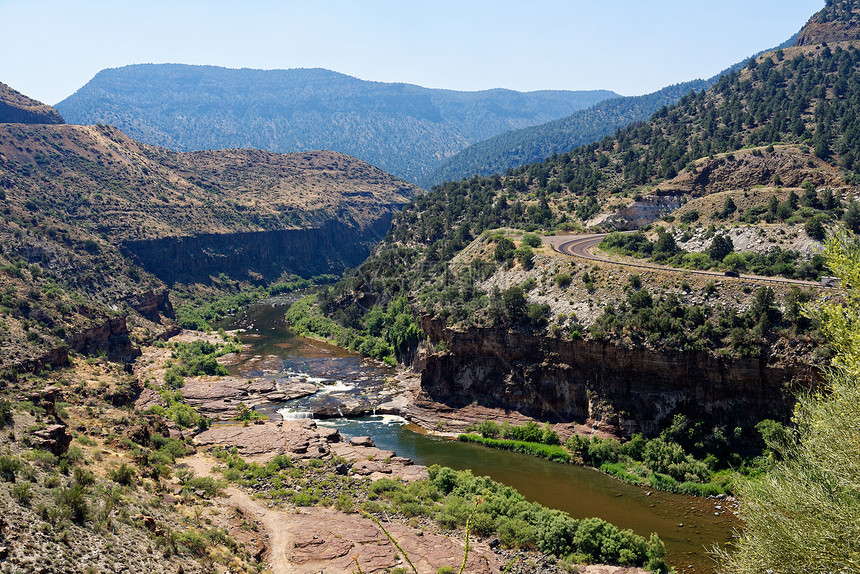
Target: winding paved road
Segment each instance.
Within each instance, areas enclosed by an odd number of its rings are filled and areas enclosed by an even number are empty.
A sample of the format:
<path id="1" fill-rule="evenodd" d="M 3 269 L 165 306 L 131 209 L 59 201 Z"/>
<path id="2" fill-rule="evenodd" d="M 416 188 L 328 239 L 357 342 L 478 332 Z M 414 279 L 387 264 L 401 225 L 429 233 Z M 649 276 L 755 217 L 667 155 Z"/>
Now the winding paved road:
<path id="1" fill-rule="evenodd" d="M 586 259 L 612 263 L 630 267 L 668 271 L 680 273 L 687 273 L 720 277 L 725 279 L 752 280 L 777 283 L 801 285 L 811 287 L 823 287 L 819 282 L 750 275 L 741 275 L 737 278 L 730 277 L 721 272 L 687 269 L 682 269 L 654 264 L 621 262 L 602 255 L 595 255 L 592 251 L 603 239 L 607 233 L 595 234 L 555 236 L 543 237 L 544 242 L 550 245 L 557 251 L 563 254 Z"/>

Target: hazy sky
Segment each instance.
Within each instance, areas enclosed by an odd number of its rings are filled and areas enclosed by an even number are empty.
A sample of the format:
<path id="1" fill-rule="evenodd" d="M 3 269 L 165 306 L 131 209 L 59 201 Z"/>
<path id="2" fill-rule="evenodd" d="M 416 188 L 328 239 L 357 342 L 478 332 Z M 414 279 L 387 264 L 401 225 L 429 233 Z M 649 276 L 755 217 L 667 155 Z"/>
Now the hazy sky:
<path id="1" fill-rule="evenodd" d="M 431 2 L 375 0 L 232 1 L 216 0 L 0 0 L 0 82 L 51 105 L 69 96 L 102 69 L 137 63 L 184 63 L 267 69 L 322 67 L 368 80 L 411 83 L 429 87 L 472 91 L 500 87 L 521 90 L 558 89 L 610 89 L 627 96 L 648 93 L 666 85 L 712 75 L 755 52 L 777 45 L 799 30 L 806 20 L 824 5 L 824 0 L 603 0 L 479 0 L 435 0 Z"/>

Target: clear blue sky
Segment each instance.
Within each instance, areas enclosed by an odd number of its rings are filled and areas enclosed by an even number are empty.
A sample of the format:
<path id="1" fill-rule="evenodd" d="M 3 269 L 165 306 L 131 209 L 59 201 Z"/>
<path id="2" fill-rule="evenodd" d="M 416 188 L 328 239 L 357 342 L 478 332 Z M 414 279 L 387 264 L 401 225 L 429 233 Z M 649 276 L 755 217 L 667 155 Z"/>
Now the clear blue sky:
<path id="1" fill-rule="evenodd" d="M 520 0 L 435 0 L 427 3 L 410 0 L 238 0 L 0 0 L 0 81 L 34 98 L 53 105 L 71 94 L 102 69 L 137 63 L 181 63 L 269 69 L 322 67 L 368 80 L 411 83 L 431 87 L 471 91 L 500 87 L 526 91 L 544 89 L 609 89 L 628 96 L 648 93 L 666 85 L 712 75 L 751 54 L 780 43 L 797 31 L 825 0 L 605 0 Z"/>

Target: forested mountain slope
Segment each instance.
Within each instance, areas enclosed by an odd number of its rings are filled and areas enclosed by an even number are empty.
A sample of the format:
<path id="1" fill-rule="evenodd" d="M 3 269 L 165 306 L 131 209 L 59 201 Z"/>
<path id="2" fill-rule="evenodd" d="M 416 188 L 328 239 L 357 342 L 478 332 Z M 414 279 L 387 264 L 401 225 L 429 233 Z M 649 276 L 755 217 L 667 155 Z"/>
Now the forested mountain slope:
<path id="1" fill-rule="evenodd" d="M 695 90 L 701 90 L 711 85 L 702 79 L 667 87 L 647 95 L 609 99 L 567 117 L 536 126 L 506 132 L 471 145 L 450 158 L 418 182 L 426 188 L 448 181 L 454 181 L 477 174 L 484 176 L 504 172 L 508 169 L 535 162 L 602 138 L 620 128 L 638 121 L 644 121 L 660 108 L 677 102 L 683 95 Z"/>
<path id="2" fill-rule="evenodd" d="M 648 201 L 669 199 L 686 214 L 673 233 L 664 232 L 654 249 L 677 253 L 676 239 L 688 233 L 710 243 L 717 223 L 728 234 L 735 225 L 774 225 L 777 235 L 798 234 L 796 226 L 815 217 L 826 225 L 840 217 L 860 230 L 856 198 L 860 158 L 860 31 L 855 26 L 853 40 L 780 49 L 755 58 L 744 69 L 724 75 L 710 90 L 684 95 L 676 105 L 661 108 L 650 121 L 618 130 L 615 136 L 500 175 L 446 183 L 417 198 L 398 215 L 386 240 L 355 274 L 323 297 L 324 309 L 343 323 L 360 327 L 364 309 L 406 296 L 420 315 L 443 319 L 448 325 L 483 326 L 498 324 L 520 329 L 561 327 L 560 333 L 583 335 L 588 326 L 556 315 L 567 296 L 565 288 L 549 290 L 554 270 L 540 271 L 536 291 L 525 286 L 509 301 L 493 287 L 512 287 L 511 281 L 523 281 L 536 258 L 527 242 L 491 229 L 506 228 L 551 232 L 582 230 L 599 214 L 613 214 Z M 703 324 L 714 326 L 704 342 L 678 342 L 666 337 L 653 339 L 656 345 L 702 345 L 714 349 L 730 346 L 746 353 L 741 333 L 729 338 L 733 319 L 716 329 L 717 314 L 730 311 L 733 304 L 708 311 L 715 314 Z M 619 328 L 616 337 L 626 336 L 617 313 L 601 319 L 588 304 L 576 313 L 588 312 L 601 338 Z M 580 269 L 567 272 L 576 284 L 584 283 L 592 293 L 603 281 Z M 671 283 L 675 299 L 696 306 L 697 295 Z M 610 276 L 612 292 L 623 300 L 629 287 Z M 526 310 L 545 303 L 550 316 L 537 314 L 532 322 Z M 691 326 L 677 326 L 666 332 L 690 333 Z M 857 13 L 854 2 L 845 9 Z M 620 309 L 632 309 L 625 300 Z"/>
<path id="3" fill-rule="evenodd" d="M 693 91 L 699 91 L 709 88 L 725 74 L 740 70 L 745 65 L 745 61 L 734 65 L 707 80 L 695 80 L 665 87 L 651 94 L 610 99 L 599 103 L 566 117 L 543 124 L 504 133 L 473 144 L 446 160 L 437 168 L 420 180 L 419 184 L 428 189 L 446 181 L 454 181 L 477 174 L 485 176 L 541 161 L 555 154 L 562 154 L 578 146 L 591 143 L 633 123 L 647 121 L 651 115 L 662 107 L 674 104 L 683 96 Z M 787 41 L 773 49 L 785 48 L 793 45 L 799 35 L 795 34 Z"/>
<path id="4" fill-rule="evenodd" d="M 74 94 L 56 106 L 69 122 L 79 124 L 110 123 L 140 141 L 182 151 L 234 148 L 252 148 L 281 152 L 327 149 L 355 156 L 394 174 L 415 181 L 443 160 L 470 144 L 496 134 L 562 117 L 618 94 L 607 91 L 544 91 L 523 93 L 499 89 L 475 92 L 429 89 L 413 85 L 370 82 L 322 69 L 256 70 L 170 64 L 147 64 L 104 70 Z"/>

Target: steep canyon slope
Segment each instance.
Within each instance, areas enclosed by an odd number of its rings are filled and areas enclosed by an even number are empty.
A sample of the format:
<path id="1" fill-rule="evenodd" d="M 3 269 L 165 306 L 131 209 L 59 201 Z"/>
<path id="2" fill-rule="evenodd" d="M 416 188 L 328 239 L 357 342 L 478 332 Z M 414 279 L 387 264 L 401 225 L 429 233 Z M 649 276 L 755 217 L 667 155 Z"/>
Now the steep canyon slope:
<path id="1" fill-rule="evenodd" d="M 0 123 L 0 192 L 2 196 L 0 279 L 3 294 L 0 336 L 0 365 L 32 367 L 52 350 L 58 362 L 69 345 L 81 351 L 111 338 L 128 341 L 128 327 L 160 332 L 162 317 L 173 313 L 165 291 L 173 282 L 210 283 L 218 277 L 255 284 L 270 283 L 285 274 L 311 275 L 338 272 L 363 260 L 372 244 L 384 235 L 394 211 L 419 192 L 418 188 L 354 158 L 331 152 L 312 152 L 285 155 L 253 150 L 235 150 L 180 153 L 141 144 L 112 127 L 40 123 L 46 115 L 30 116 L 30 123 Z M 126 316 L 136 317 L 130 327 L 121 319 Z M 128 349 L 116 351 L 126 357 Z"/>

